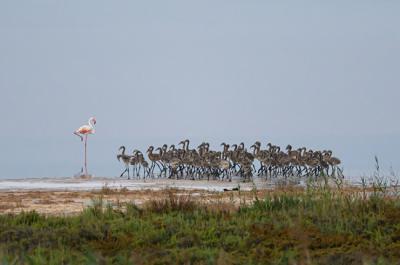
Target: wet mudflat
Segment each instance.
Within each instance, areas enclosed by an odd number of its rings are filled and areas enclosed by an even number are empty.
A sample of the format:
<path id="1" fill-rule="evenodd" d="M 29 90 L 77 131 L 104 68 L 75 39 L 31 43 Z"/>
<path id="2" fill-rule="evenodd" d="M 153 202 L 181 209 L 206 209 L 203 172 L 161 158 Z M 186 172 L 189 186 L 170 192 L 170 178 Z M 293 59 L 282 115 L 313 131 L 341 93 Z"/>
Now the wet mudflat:
<path id="1" fill-rule="evenodd" d="M 250 190 L 254 188 L 261 189 L 269 188 L 273 187 L 274 183 L 265 181 L 260 178 L 256 178 L 251 182 L 244 182 L 239 179 L 241 178 L 234 178 L 232 182 L 227 181 L 207 180 L 165 179 L 133 179 L 129 180 L 120 178 L 97 177 L 91 179 L 69 178 L 39 178 L 27 179 L 5 180 L 0 180 L 0 191 L 66 191 L 84 191 L 99 190 L 106 186 L 115 189 L 115 188 L 120 189 L 124 188 L 130 190 L 159 190 L 169 188 L 174 188 L 192 190 L 197 190 L 222 191 L 225 189 L 231 189 L 240 187 L 243 190 Z"/>

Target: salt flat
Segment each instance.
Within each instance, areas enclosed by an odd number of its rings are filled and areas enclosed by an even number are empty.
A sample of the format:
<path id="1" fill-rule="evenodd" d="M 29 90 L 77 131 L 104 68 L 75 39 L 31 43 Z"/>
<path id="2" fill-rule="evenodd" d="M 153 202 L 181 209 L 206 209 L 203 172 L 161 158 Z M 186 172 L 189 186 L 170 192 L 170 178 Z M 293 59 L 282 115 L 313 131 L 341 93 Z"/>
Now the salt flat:
<path id="1" fill-rule="evenodd" d="M 167 188 L 172 188 L 192 190 L 222 191 L 225 189 L 231 190 L 231 189 L 240 187 L 241 190 L 251 190 L 255 187 L 258 189 L 264 189 L 273 187 L 273 184 L 257 178 L 252 182 L 242 182 L 238 179 L 233 179 L 232 182 L 211 180 L 193 180 L 153 179 L 144 180 L 132 179 L 130 180 L 119 178 L 95 177 L 91 179 L 67 178 L 38 178 L 26 179 L 4 180 L 0 180 L 0 191 L 61 191 L 65 190 L 70 191 L 82 191 L 99 190 L 106 186 L 113 189 L 118 188 L 118 189 L 125 188 L 129 190 L 159 190 Z"/>

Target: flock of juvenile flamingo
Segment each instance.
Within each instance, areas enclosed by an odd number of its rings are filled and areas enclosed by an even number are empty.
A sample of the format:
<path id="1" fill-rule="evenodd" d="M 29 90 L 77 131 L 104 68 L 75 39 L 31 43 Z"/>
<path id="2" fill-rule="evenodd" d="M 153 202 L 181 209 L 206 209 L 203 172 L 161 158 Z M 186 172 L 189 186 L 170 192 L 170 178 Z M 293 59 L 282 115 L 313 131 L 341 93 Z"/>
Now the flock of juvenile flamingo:
<path id="1" fill-rule="evenodd" d="M 124 145 L 119 148 L 120 152 L 117 156 L 117 160 L 124 162 L 125 168 L 120 177 L 127 173 L 129 180 L 130 176 L 130 166 L 133 170 L 133 177 L 141 178 L 158 177 L 182 179 L 210 179 L 231 180 L 233 176 L 238 176 L 245 180 L 249 179 L 256 175 L 272 178 L 281 176 L 283 177 L 298 176 L 296 177 L 308 176 L 333 175 L 341 161 L 337 158 L 333 157 L 331 150 L 318 151 L 308 150 L 304 147 L 293 150 L 292 146 L 288 145 L 285 152 L 278 146 L 267 143 L 266 149 L 262 149 L 259 140 L 250 146 L 251 152 L 248 152 L 243 143 L 230 145 L 225 143 L 221 144 L 221 151 L 210 150 L 210 144 L 204 142 L 195 149 L 189 149 L 190 140 L 184 140 L 179 143 L 177 148 L 174 144 L 168 147 L 165 143 L 162 147 L 155 148 L 151 146 L 147 149 L 147 154 L 150 164 L 146 161 L 142 152 L 135 149 L 131 155 L 126 154 L 126 149 Z M 255 165 L 257 160 L 260 166 L 256 169 Z"/>

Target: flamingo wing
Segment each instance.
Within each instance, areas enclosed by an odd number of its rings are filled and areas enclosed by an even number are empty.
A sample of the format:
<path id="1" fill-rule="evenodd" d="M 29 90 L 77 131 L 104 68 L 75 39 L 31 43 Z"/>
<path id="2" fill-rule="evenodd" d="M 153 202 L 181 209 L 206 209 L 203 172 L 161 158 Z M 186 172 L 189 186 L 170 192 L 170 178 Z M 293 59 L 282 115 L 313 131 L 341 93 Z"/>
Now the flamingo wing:
<path id="1" fill-rule="evenodd" d="M 92 133 L 92 129 L 93 130 L 91 127 L 87 125 L 84 125 L 80 127 L 77 131 L 78 133 L 86 135 L 84 134 L 88 134 Z"/>

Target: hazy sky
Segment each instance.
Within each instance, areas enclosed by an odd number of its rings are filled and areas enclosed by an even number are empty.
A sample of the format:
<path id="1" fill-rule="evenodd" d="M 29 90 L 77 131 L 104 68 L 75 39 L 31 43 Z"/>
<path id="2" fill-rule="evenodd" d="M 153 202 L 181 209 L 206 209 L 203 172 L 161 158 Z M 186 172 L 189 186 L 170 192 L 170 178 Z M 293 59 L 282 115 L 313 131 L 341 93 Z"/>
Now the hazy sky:
<path id="1" fill-rule="evenodd" d="M 72 132 L 93 115 L 97 118 L 97 134 L 89 138 L 89 170 L 96 175 L 117 175 L 122 167 L 115 158 L 118 147 L 123 144 L 131 151 L 134 147 L 144 150 L 149 144 L 176 143 L 185 138 L 191 139 L 196 146 L 202 141 L 210 141 L 216 149 L 223 140 L 230 143 L 244 141 L 248 145 L 257 140 L 283 145 L 305 146 L 316 149 L 332 149 L 349 174 L 369 173 L 373 166 L 373 155 L 378 155 L 387 169 L 392 165 L 395 171 L 400 170 L 400 158 L 397 152 L 400 148 L 400 1 L 389 1 L 206 1 L 0 1 L 0 154 L 1 178 L 53 176 L 70 176 L 82 167 L 82 144 Z"/>

